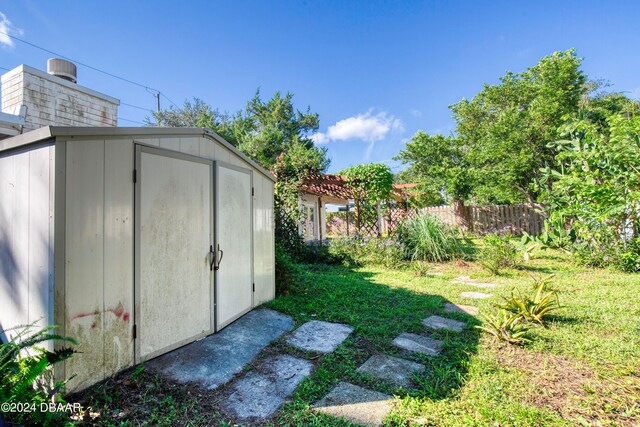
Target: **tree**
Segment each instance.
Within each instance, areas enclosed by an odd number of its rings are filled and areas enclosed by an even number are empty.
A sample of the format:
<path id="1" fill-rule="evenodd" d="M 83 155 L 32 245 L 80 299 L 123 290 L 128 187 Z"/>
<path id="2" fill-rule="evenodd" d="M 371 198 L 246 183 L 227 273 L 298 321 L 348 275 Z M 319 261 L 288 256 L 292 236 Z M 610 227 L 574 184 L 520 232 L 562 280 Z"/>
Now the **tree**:
<path id="1" fill-rule="evenodd" d="M 293 94 L 287 92 L 284 97 L 278 92 L 267 102 L 262 101 L 258 90 L 253 99 L 248 102 L 243 113 L 236 120 L 243 120 L 239 147 L 242 151 L 265 167 L 269 169 L 276 163 L 276 159 L 292 145 L 301 146 L 307 149 L 324 153 L 325 149 L 316 148 L 309 136 L 319 128 L 319 118 L 317 113 L 311 113 L 309 106 L 304 113 L 293 108 Z"/>
<path id="2" fill-rule="evenodd" d="M 593 116 L 578 118 L 563 126 L 561 133 L 565 139 L 549 143 L 558 153 L 554 167 L 545 169 L 550 186 L 543 196 L 552 216 L 566 218 L 580 240 L 580 245 L 576 247 L 577 253 L 587 262 L 594 265 L 614 264 L 628 271 L 640 271 L 640 170 L 640 115 L 623 112 L 606 114 L 606 125 L 602 126 L 600 120 L 592 121 Z"/>
<path id="3" fill-rule="evenodd" d="M 171 107 L 167 110 L 162 110 L 157 112 L 153 112 L 152 118 L 145 118 L 145 125 L 150 126 L 179 127 L 194 127 L 207 128 L 217 133 L 233 145 L 237 147 L 240 128 L 240 121 L 238 115 L 232 117 L 225 113 L 221 113 L 218 109 L 213 109 L 207 104 L 199 98 L 193 98 L 192 101 L 185 101 L 182 108 L 177 108 Z"/>
<path id="4" fill-rule="evenodd" d="M 558 139 L 558 130 L 568 115 L 575 114 L 586 89 L 586 76 L 579 68 L 582 60 L 576 56 L 574 49 L 543 57 L 538 64 L 524 72 L 517 74 L 510 72 L 500 78 L 499 85 L 487 85 L 470 101 L 464 99 L 450 107 L 457 123 L 456 132 L 470 167 L 475 169 L 478 180 L 474 193 L 477 199 L 492 203 L 513 203 L 525 200 L 534 205 L 541 190 L 535 183 L 540 169 L 553 164 L 556 148 L 547 144 Z"/>
<path id="5" fill-rule="evenodd" d="M 395 158 L 405 164 L 409 164 L 409 168 L 403 173 L 403 180 L 417 182 L 419 191 L 434 200 L 442 200 L 448 202 L 459 202 L 468 199 L 473 189 L 474 181 L 466 156 L 458 138 L 451 136 L 435 135 L 431 136 L 422 131 L 418 131 L 407 145 Z"/>

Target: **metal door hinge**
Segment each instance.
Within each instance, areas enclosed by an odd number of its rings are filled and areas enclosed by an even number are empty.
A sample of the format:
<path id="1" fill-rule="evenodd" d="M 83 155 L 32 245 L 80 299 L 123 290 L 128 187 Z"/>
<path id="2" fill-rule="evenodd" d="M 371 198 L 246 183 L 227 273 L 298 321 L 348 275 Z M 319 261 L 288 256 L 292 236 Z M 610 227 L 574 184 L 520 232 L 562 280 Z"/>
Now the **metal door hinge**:
<path id="1" fill-rule="evenodd" d="M 253 283 L 252 286 L 252 291 L 255 292 L 255 283 Z"/>
<path id="2" fill-rule="evenodd" d="M 136 183 L 137 181 L 137 171 L 135 168 L 133 171 L 133 182 Z"/>
<path id="3" fill-rule="evenodd" d="M 136 339 L 137 337 L 137 326 L 135 323 L 133 326 L 133 339 Z"/>
<path id="4" fill-rule="evenodd" d="M 253 186 L 251 190 L 251 195 L 254 196 L 255 196 L 255 190 Z"/>

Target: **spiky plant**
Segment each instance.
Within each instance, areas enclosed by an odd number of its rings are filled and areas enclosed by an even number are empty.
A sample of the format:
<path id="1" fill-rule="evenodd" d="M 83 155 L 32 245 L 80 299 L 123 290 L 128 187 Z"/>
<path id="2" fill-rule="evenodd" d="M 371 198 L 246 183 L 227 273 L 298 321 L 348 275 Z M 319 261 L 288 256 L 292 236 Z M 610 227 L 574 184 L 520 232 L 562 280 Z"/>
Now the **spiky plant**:
<path id="1" fill-rule="evenodd" d="M 529 330 L 529 327 L 522 315 L 518 314 L 513 314 L 502 308 L 497 316 L 480 313 L 485 321 L 485 325 L 475 326 L 475 327 L 496 337 L 498 340 L 507 342 L 511 344 L 524 344 L 531 341 L 524 336 Z"/>
<path id="2" fill-rule="evenodd" d="M 545 316 L 550 312 L 560 307 L 558 295 L 556 290 L 547 288 L 554 275 L 551 275 L 541 280 L 534 280 L 534 291 L 532 296 L 512 293 L 511 297 L 505 299 L 505 303 L 497 306 L 498 307 L 514 314 L 520 314 L 528 321 L 545 327 Z"/>

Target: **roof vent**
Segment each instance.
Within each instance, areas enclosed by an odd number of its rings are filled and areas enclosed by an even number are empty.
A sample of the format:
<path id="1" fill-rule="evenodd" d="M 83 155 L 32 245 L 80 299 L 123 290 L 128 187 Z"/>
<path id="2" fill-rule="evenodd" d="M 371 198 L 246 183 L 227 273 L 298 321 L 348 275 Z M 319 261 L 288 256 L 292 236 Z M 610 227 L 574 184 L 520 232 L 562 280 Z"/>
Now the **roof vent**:
<path id="1" fill-rule="evenodd" d="M 50 58 L 47 62 L 47 68 L 48 74 L 53 75 L 72 82 L 75 83 L 77 82 L 77 68 L 75 64 L 66 60 L 57 58 Z"/>

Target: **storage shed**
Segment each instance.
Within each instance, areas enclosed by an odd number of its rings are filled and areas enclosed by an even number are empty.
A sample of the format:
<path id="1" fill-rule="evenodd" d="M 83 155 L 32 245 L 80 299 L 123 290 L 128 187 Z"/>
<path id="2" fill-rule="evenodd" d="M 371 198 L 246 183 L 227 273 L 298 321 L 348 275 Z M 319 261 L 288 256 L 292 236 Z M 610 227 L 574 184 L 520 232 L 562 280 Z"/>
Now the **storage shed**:
<path id="1" fill-rule="evenodd" d="M 0 141 L 0 329 L 37 321 L 60 326 L 60 333 L 78 340 L 77 354 L 55 370 L 57 378 L 70 379 L 68 391 L 80 390 L 123 369 L 220 330 L 256 306 L 275 297 L 273 176 L 217 135 L 204 129 L 166 128 L 46 127 Z"/>

